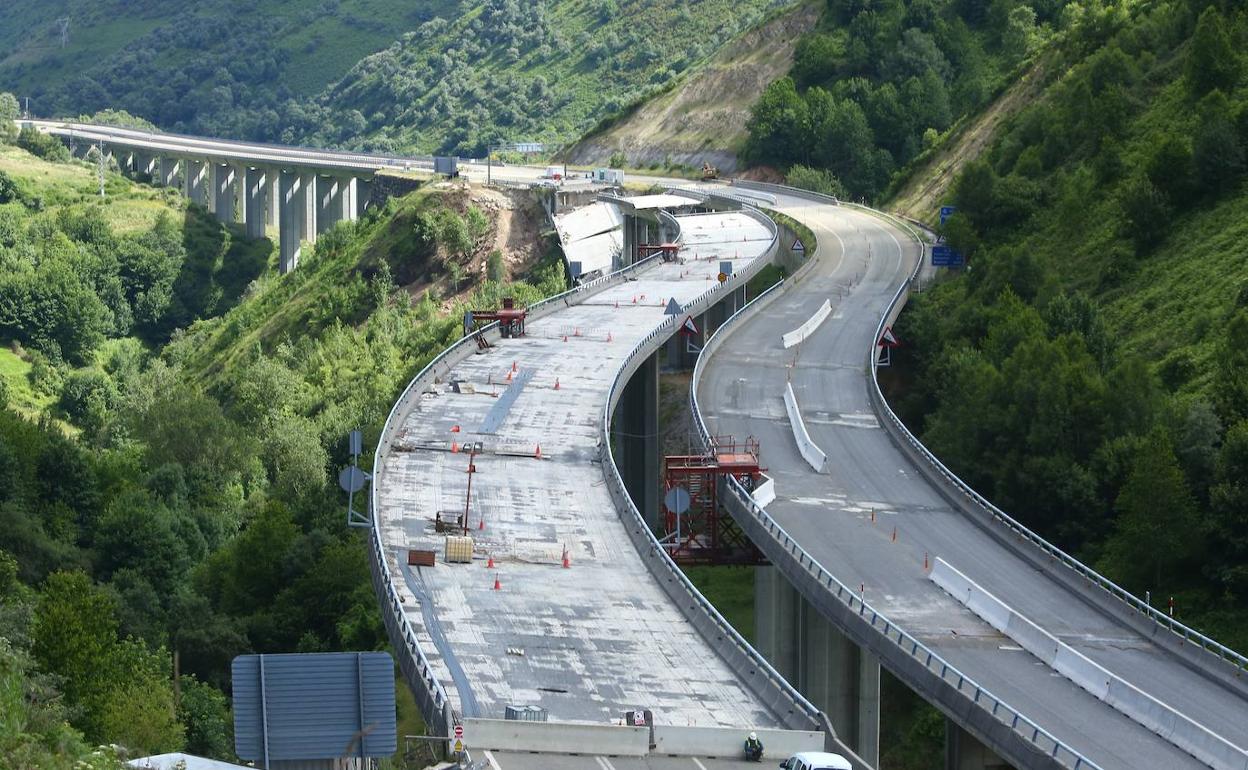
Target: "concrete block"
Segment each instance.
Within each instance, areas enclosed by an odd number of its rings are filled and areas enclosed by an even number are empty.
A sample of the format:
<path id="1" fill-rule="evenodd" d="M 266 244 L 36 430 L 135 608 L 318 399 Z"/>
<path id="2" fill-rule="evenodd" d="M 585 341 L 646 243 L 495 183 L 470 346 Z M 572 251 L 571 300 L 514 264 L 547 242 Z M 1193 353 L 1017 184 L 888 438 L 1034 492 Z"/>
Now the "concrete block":
<path id="1" fill-rule="evenodd" d="M 467 718 L 463 722 L 465 746 L 470 750 L 490 750 L 529 751 L 549 753 L 587 754 L 643 757 L 649 752 L 650 728 L 610 725 Z"/>
<path id="2" fill-rule="evenodd" d="M 782 335 L 782 344 L 786 349 L 798 344 L 808 337 L 824 322 L 831 312 L 830 301 L 826 299 L 813 316 L 796 329 Z"/>
<path id="3" fill-rule="evenodd" d="M 816 472 L 822 473 L 826 462 L 826 454 L 814 443 L 809 434 L 802 418 L 790 383 L 786 383 L 784 397 L 785 406 L 796 442 L 800 453 Z"/>
<path id="4" fill-rule="evenodd" d="M 737 758 L 741 756 L 744 740 L 751 730 L 739 728 L 711 727 L 690 727 L 657 725 L 654 730 L 656 747 L 650 753 L 683 756 Z M 765 756 L 769 758 L 786 758 L 791 754 L 803 751 L 823 751 L 824 733 L 817 731 L 809 731 L 766 729 L 754 729 L 764 746 Z"/>

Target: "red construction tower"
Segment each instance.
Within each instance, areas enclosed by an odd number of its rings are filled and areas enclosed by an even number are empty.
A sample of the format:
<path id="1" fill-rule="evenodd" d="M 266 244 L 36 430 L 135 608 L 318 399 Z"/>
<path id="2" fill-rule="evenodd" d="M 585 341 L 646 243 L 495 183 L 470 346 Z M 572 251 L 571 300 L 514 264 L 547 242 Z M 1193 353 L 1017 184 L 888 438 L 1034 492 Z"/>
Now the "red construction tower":
<path id="1" fill-rule="evenodd" d="M 752 491 L 766 479 L 759 464 L 759 443 L 751 437 L 738 444 L 731 436 L 713 437 L 711 451 L 703 455 L 679 455 L 664 457 L 664 479 L 665 491 L 663 509 L 664 534 L 661 540 L 673 560 L 680 564 L 760 564 L 766 561 L 719 503 L 719 484 L 730 476 L 736 478 L 748 490 Z"/>

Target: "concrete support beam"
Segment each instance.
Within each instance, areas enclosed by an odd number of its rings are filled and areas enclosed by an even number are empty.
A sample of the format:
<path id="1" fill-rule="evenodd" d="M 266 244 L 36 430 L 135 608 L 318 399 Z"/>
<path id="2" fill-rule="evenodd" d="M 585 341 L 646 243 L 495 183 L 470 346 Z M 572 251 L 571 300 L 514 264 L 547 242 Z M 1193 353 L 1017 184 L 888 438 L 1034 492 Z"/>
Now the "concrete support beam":
<path id="1" fill-rule="evenodd" d="M 279 183 L 281 175 L 280 169 L 270 168 L 265 170 L 268 188 L 266 195 L 267 206 L 266 211 L 266 227 L 274 229 L 280 228 L 280 212 L 282 196 Z"/>
<path id="2" fill-rule="evenodd" d="M 804 600 L 781 573 L 773 567 L 758 568 L 755 579 L 755 617 L 757 649 L 816 706 L 826 713 L 839 737 L 873 767 L 879 764 L 880 667 L 878 660 L 846 638 L 811 605 Z"/>
<path id="3" fill-rule="evenodd" d="M 302 194 L 300 200 L 303 210 L 301 221 L 302 228 L 301 233 L 302 240 L 310 244 L 315 244 L 318 235 L 317 218 L 318 209 L 316 191 L 317 174 L 313 173 L 300 171 L 298 175 Z M 289 200 L 283 195 L 283 207 Z"/>
<path id="4" fill-rule="evenodd" d="M 316 181 L 317 215 L 317 229 L 318 233 L 327 231 L 343 219 L 344 180 L 335 177 L 317 176 Z"/>
<path id="5" fill-rule="evenodd" d="M 357 178 L 354 199 L 356 210 L 355 218 L 357 219 L 363 216 L 366 210 L 371 204 L 372 179 Z"/>
<path id="6" fill-rule="evenodd" d="M 234 187 L 235 183 L 235 171 L 233 167 L 213 162 L 211 166 L 212 188 L 212 197 L 211 208 L 219 222 L 228 223 L 235 221 L 235 213 L 234 209 L 235 199 Z"/>
<path id="7" fill-rule="evenodd" d="M 1011 766 L 950 719 L 945 719 L 945 770 L 1008 770 Z"/>
<path id="8" fill-rule="evenodd" d="M 342 199 L 340 219 L 344 221 L 355 222 L 359 216 L 359 205 L 357 200 L 359 193 L 359 180 L 355 177 L 349 177 L 341 179 L 342 191 Z"/>
<path id="9" fill-rule="evenodd" d="M 279 272 L 283 274 L 291 272 L 297 267 L 301 255 L 302 241 L 307 225 L 306 221 L 309 195 L 306 185 L 306 179 L 309 175 L 286 171 L 280 171 L 280 193 Z"/>
<path id="10" fill-rule="evenodd" d="M 658 406 L 659 401 L 658 358 L 657 354 L 649 356 L 626 385 L 616 410 L 613 428 L 616 455 L 627 490 L 646 522 L 653 526 L 658 524 L 660 513 L 660 464 Z"/>
<path id="11" fill-rule="evenodd" d="M 154 181 L 158 186 L 169 187 L 178 187 L 178 176 L 181 164 L 178 158 L 166 156 L 161 156 L 159 160 L 159 175 Z"/>
<path id="12" fill-rule="evenodd" d="M 202 206 L 208 207 L 208 188 L 209 184 L 207 163 L 199 160 L 188 160 L 185 164 L 186 168 L 183 176 L 184 186 L 184 193 L 189 200 Z"/>
<path id="13" fill-rule="evenodd" d="M 247 189 L 246 178 L 248 167 L 244 164 L 235 164 L 232 169 L 234 180 L 232 187 L 233 197 L 233 208 L 236 213 L 236 221 L 241 224 L 246 225 L 247 221 Z"/>
<path id="14" fill-rule="evenodd" d="M 266 201 L 270 187 L 269 175 L 277 176 L 261 168 L 248 168 L 245 173 L 245 184 L 239 186 L 244 191 L 245 201 L 242 209 L 244 213 L 244 220 L 248 237 L 255 238 L 263 238 L 266 233 Z"/>

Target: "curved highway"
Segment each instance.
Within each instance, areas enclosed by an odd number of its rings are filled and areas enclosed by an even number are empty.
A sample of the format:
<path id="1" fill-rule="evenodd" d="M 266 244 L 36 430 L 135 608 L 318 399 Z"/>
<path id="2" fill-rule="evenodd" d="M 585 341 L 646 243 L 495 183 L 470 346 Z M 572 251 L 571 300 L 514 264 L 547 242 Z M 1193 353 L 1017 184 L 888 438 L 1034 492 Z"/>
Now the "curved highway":
<path id="1" fill-rule="evenodd" d="M 778 494 L 766 511 L 821 565 L 847 585 L 864 587 L 866 601 L 980 684 L 1105 770 L 1203 766 L 1187 753 L 1067 680 L 970 612 L 928 579 L 924 561 L 941 557 L 1035 623 L 1102 666 L 1239 747 L 1248 746 L 1248 700 L 1242 687 L 1215 673 L 1208 674 L 1070 590 L 1008 548 L 939 490 L 885 432 L 872 406 L 867 358 L 879 321 L 899 287 L 908 279 L 923 251 L 904 230 L 863 211 L 781 195 L 775 208 L 811 227 L 819 242 L 819 259 L 812 272 L 764 311 L 742 320 L 705 364 L 697 395 L 711 433 L 758 436 Z M 828 456 L 823 474 L 815 473 L 798 452 L 781 397 L 789 377 L 811 438 Z M 800 326 L 829 298 L 834 312 L 807 341 L 785 351 L 780 335 Z"/>

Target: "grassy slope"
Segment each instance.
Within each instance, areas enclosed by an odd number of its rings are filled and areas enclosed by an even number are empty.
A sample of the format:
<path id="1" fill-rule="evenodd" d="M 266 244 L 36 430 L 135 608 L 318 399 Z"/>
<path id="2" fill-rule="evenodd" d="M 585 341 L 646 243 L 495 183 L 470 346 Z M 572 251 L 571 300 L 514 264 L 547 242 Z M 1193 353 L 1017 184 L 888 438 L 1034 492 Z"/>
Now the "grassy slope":
<path id="1" fill-rule="evenodd" d="M 745 139 L 750 108 L 770 82 L 784 76 L 792 65 L 794 45 L 803 33 L 817 23 L 822 3 L 808 1 L 773 17 L 724 46 L 710 61 L 680 81 L 674 88 L 648 101 L 630 114 L 579 141 L 567 154 L 572 163 L 601 164 L 617 151 L 624 151 L 630 165 L 639 166 L 671 155 L 674 161 L 697 167 L 705 159 L 727 171 L 736 167 L 736 153 Z"/>
<path id="2" fill-rule="evenodd" d="M 96 169 L 84 162 L 51 163 L 35 157 L 16 147 L 0 144 L 0 171 L 14 179 L 24 192 L 40 196 L 47 208 L 98 202 L 98 179 Z M 108 204 L 104 209 L 105 218 L 117 233 L 128 233 L 149 229 L 162 212 L 178 218 L 186 206 L 176 193 L 133 184 L 117 174 L 109 172 L 106 177 L 106 192 Z"/>
<path id="3" fill-rule="evenodd" d="M 490 133 L 511 141 L 541 141 L 556 145 L 571 141 L 607 116 L 670 84 L 680 73 L 703 63 L 740 30 L 753 26 L 772 9 L 792 5 L 792 0 L 708 0 L 692 4 L 662 0 L 620 0 L 616 14 L 604 20 L 599 4 L 574 0 L 551 0 L 544 5 L 544 23 L 512 36 L 477 9 L 453 20 L 441 30 L 422 30 L 389 49 L 365 60 L 321 100 L 331 110 L 359 109 L 366 117 L 381 116 L 356 142 L 385 138 L 398 146 L 428 152 L 471 146 Z M 529 90 L 539 77 L 550 87 L 547 94 L 535 97 Z"/>

